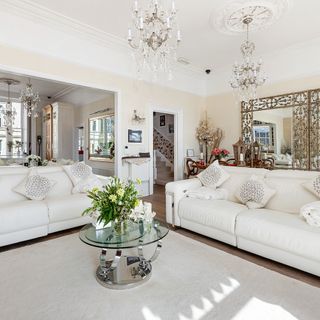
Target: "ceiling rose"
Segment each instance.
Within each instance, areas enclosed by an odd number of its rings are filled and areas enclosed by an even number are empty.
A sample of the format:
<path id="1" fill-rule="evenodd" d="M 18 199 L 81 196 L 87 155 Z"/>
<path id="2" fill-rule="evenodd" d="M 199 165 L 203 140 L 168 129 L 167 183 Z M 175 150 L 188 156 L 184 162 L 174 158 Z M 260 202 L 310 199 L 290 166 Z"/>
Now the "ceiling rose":
<path id="1" fill-rule="evenodd" d="M 214 28 L 218 31 L 227 34 L 237 34 L 245 31 L 243 21 L 244 17 L 251 18 L 253 22 L 250 26 L 250 31 L 261 29 L 273 24 L 277 20 L 286 12 L 289 6 L 289 0 L 262 0 L 258 1 L 242 0 L 230 1 L 226 6 L 225 6 L 213 12 L 211 18 L 211 22 Z"/>

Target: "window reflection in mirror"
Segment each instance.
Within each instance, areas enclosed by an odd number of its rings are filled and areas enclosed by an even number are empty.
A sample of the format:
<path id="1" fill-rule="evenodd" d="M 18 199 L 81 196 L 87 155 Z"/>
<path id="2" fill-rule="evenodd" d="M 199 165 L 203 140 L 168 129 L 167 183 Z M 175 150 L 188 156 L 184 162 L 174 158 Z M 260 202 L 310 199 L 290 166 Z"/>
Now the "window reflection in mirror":
<path id="1" fill-rule="evenodd" d="M 293 108 L 280 108 L 269 110 L 257 111 L 253 113 L 253 127 L 252 125 L 253 140 L 259 142 L 262 147 L 262 155 L 266 158 L 273 158 L 274 160 L 275 167 L 282 168 L 293 168 L 293 161 L 292 156 L 293 148 L 292 119 Z"/>
<path id="2" fill-rule="evenodd" d="M 110 115 L 95 117 L 89 119 L 89 160 L 106 161 L 113 161 L 114 157 L 114 147 L 115 149 L 114 140 L 114 114 Z"/>

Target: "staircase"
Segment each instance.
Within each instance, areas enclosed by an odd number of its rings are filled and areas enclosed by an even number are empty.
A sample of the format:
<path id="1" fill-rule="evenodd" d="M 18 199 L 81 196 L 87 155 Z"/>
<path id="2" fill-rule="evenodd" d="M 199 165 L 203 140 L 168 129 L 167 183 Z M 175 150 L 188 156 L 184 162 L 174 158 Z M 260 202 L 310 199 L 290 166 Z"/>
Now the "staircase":
<path id="1" fill-rule="evenodd" d="M 169 182 L 174 180 L 174 173 L 171 167 L 166 165 L 168 164 L 164 161 L 160 158 L 162 157 L 157 156 L 156 159 L 156 170 L 157 172 L 155 180 L 154 179 L 155 184 L 160 185 L 164 185 Z"/>
<path id="2" fill-rule="evenodd" d="M 158 185 L 164 185 L 169 182 L 174 180 L 174 147 L 172 143 L 167 139 L 158 131 L 154 129 L 153 139 L 154 149 L 154 183 Z"/>

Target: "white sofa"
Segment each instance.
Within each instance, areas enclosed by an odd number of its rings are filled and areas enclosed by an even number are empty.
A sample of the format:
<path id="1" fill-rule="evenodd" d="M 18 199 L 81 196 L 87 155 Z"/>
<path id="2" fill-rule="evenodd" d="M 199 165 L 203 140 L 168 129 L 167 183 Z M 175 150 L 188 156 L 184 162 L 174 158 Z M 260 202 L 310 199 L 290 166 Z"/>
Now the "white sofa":
<path id="1" fill-rule="evenodd" d="M 320 277 L 320 228 L 310 226 L 299 215 L 300 208 L 305 204 L 320 200 L 301 185 L 319 175 L 319 172 L 313 172 L 286 170 L 278 170 L 270 171 L 263 169 L 259 169 L 232 167 L 223 167 L 231 176 L 221 187 L 229 190 L 229 196 L 227 200 L 203 200 L 185 197 L 186 191 L 201 187 L 200 179 L 193 179 L 171 182 L 166 185 L 166 218 L 167 222 L 193 231 L 276 261 L 289 265 L 316 275 Z M 276 194 L 270 199 L 264 209 L 249 209 L 235 198 L 235 192 L 243 182 L 247 180 L 253 174 L 264 177 L 264 181 L 267 185 L 276 190 Z"/>
<path id="2" fill-rule="evenodd" d="M 12 190 L 26 177 L 30 169 L 23 167 L 0 167 L 0 246 L 6 245 L 26 240 L 43 236 L 53 232 L 83 225 L 91 221 L 90 217 L 81 215 L 84 209 L 90 206 L 90 200 L 84 193 L 72 194 L 73 185 L 70 179 L 62 167 L 38 167 L 38 173 L 56 182 L 44 201 L 29 200 Z M 99 177 L 103 184 L 107 183 L 107 178 Z"/>

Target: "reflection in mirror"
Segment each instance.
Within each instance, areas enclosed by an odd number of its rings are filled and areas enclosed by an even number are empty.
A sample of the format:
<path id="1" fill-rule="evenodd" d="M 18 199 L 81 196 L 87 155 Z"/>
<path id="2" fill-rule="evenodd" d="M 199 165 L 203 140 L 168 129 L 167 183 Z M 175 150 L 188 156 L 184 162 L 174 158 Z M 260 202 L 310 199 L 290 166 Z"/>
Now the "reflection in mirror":
<path id="1" fill-rule="evenodd" d="M 293 168 L 292 131 L 292 118 L 293 108 L 283 108 L 281 109 L 273 109 L 253 112 L 253 121 L 252 132 L 253 140 L 259 142 L 262 146 L 262 154 L 263 158 L 273 158 L 274 160 L 275 167 L 282 168 Z"/>
<path id="2" fill-rule="evenodd" d="M 114 141 L 114 114 L 90 118 L 89 121 L 89 160 L 108 161 L 113 161 L 115 148 Z"/>

